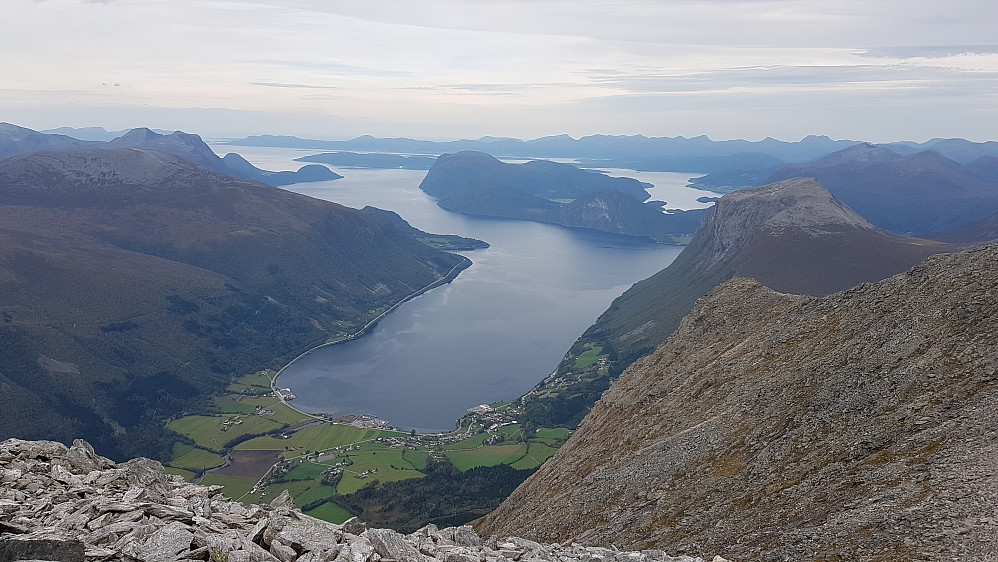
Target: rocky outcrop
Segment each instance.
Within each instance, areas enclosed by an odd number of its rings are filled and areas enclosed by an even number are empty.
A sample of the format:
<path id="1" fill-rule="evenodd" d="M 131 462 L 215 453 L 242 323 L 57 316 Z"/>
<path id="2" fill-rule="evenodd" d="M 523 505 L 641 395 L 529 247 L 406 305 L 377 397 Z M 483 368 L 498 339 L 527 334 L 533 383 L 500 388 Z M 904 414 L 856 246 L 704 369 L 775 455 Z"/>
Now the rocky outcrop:
<path id="1" fill-rule="evenodd" d="M 64 562 L 133 561 L 165 562 L 192 560 L 219 562 L 547 562 L 704 562 L 690 557 L 670 557 L 661 551 L 627 552 L 595 547 L 548 545 L 514 537 L 484 542 L 469 526 L 440 529 L 431 524 L 408 536 L 386 529 L 369 529 L 355 518 L 339 526 L 302 514 L 285 491 L 266 506 L 245 506 L 219 495 L 221 487 L 189 484 L 178 477 L 166 475 L 158 462 L 141 458 L 118 464 L 97 455 L 89 444 L 79 439 L 69 448 L 57 442 L 10 439 L 0 443 L 0 561 L 43 560 Z"/>
<path id="2" fill-rule="evenodd" d="M 827 560 L 995 559 L 998 554 L 998 442 L 998 245 L 967 252 L 935 256 L 906 273 L 821 298 L 780 294 L 746 278 L 729 281 L 700 300 L 678 329 L 655 353 L 636 362 L 612 385 L 564 447 L 495 511 L 475 526 L 482 534 L 515 534 L 539 541 L 575 541 L 634 549 L 664 547 L 676 552 L 719 553 L 732 559 Z"/>

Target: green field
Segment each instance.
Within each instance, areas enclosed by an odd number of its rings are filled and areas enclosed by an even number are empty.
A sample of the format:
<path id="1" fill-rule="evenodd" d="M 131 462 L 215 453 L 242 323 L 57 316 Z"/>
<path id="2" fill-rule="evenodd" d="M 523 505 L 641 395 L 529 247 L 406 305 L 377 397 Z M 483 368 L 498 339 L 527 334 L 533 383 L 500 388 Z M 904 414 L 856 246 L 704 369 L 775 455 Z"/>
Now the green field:
<path id="1" fill-rule="evenodd" d="M 575 364 L 575 368 L 584 369 L 589 368 L 597 362 L 602 351 L 602 346 L 594 346 L 580 354 L 576 359 Z"/>
<path id="2" fill-rule="evenodd" d="M 363 447 L 360 451 L 352 451 L 348 455 L 352 464 L 344 468 L 344 474 L 337 488 L 337 492 L 341 494 L 347 494 L 355 491 L 374 480 L 383 483 L 421 477 L 425 475 L 415 469 L 403 458 L 401 449 L 391 449 L 384 446 L 371 445 Z M 370 472 L 364 478 L 359 477 L 365 472 Z"/>
<path id="3" fill-rule="evenodd" d="M 571 432 L 568 428 L 539 428 L 534 434 L 531 441 L 537 441 L 542 442 L 550 446 L 555 446 L 557 442 L 567 439 Z"/>
<path id="4" fill-rule="evenodd" d="M 228 392 L 246 394 L 263 394 L 271 392 L 271 378 L 276 372 L 267 370 L 244 376 L 239 378 L 227 387 Z"/>
<path id="5" fill-rule="evenodd" d="M 259 407 L 274 413 L 260 416 L 283 425 L 292 425 L 312 418 L 295 410 L 275 397 L 267 396 L 254 397 L 230 394 L 214 398 L 215 402 L 222 413 L 233 414 L 255 414 Z"/>
<path id="6" fill-rule="evenodd" d="M 517 461 L 511 464 L 512 467 L 518 469 L 531 469 L 539 466 L 558 451 L 557 449 L 536 441 L 531 441 L 525 455 Z"/>
<path id="7" fill-rule="evenodd" d="M 290 481 L 297 480 L 311 480 L 320 478 L 322 472 L 329 468 L 329 464 L 322 464 L 310 462 L 298 463 L 298 465 L 282 478 Z"/>
<path id="8" fill-rule="evenodd" d="M 464 471 L 476 467 L 507 464 L 517 469 L 534 469 L 557 451 L 556 447 L 571 433 L 564 429 L 538 429 L 526 441 L 522 425 L 512 424 L 474 434 L 461 441 L 440 446 L 428 441 L 402 446 L 377 441 L 383 437 L 406 437 L 409 433 L 361 428 L 343 424 L 313 423 L 315 418 L 299 413 L 270 394 L 270 377 L 263 372 L 240 378 L 229 386 L 230 393 L 214 399 L 216 415 L 194 415 L 171 421 L 166 427 L 196 442 L 196 447 L 186 440 L 174 444 L 168 472 L 182 476 L 189 481 L 199 472 L 222 465 L 226 445 L 243 437 L 258 435 L 233 445 L 235 450 L 283 452 L 284 458 L 279 464 L 280 470 L 265 478 L 263 489 L 249 493 L 258 482 L 257 478 L 223 475 L 207 472 L 201 481 L 202 485 L 222 485 L 226 496 L 248 503 L 268 503 L 286 489 L 298 507 L 310 506 L 309 514 L 328 521 L 341 522 L 349 518 L 351 514 L 330 499 L 353 493 L 373 483 L 386 483 L 425 477 L 429 457 L 444 455 L 457 470 Z M 342 472 L 335 487 L 322 483 L 323 473 L 334 467 Z M 579 359 L 596 363 L 600 348 L 585 351 Z M 495 409 L 508 409 L 510 402 L 492 404 Z"/>
<path id="9" fill-rule="evenodd" d="M 527 445 L 523 443 L 504 444 L 487 446 L 469 450 L 450 450 L 445 453 L 447 457 L 455 467 L 462 471 L 479 466 L 494 466 L 500 464 L 513 464 L 526 454 Z"/>
<path id="10" fill-rule="evenodd" d="M 178 475 L 182 477 L 189 482 L 194 481 L 195 473 L 190 471 L 169 466 L 165 466 L 163 471 L 167 474 Z"/>
<path id="11" fill-rule="evenodd" d="M 501 435 L 505 436 L 507 440 L 513 440 L 522 431 L 520 424 L 511 424 L 500 428 L 493 432 L 486 432 L 477 434 L 458 442 L 447 444 L 442 447 L 446 450 L 454 450 L 475 448 L 484 446 L 484 441 L 491 439 L 496 435 Z"/>
<path id="12" fill-rule="evenodd" d="M 206 486 L 215 485 L 220 485 L 224 486 L 223 493 L 230 498 L 237 499 L 241 497 L 249 491 L 257 482 L 255 478 L 221 475 L 212 473 L 208 473 L 203 478 L 199 484 Z"/>
<path id="13" fill-rule="evenodd" d="M 170 466 L 183 469 L 190 471 L 198 472 L 223 465 L 225 461 L 220 455 L 201 449 L 192 449 L 189 452 L 170 461 Z"/>
<path id="14" fill-rule="evenodd" d="M 322 424 L 300 429 L 287 439 L 283 439 L 268 436 L 252 439 L 237 445 L 235 449 L 243 449 L 286 450 L 301 453 L 305 451 L 320 451 L 364 441 L 375 439 L 379 437 L 405 435 L 401 433 L 359 428 L 351 426 L 338 424 Z"/>
<path id="15" fill-rule="evenodd" d="M 282 425 L 268 418 L 254 415 L 238 415 L 208 416 L 196 415 L 173 420 L 167 424 L 167 428 L 193 439 L 199 446 L 212 451 L 221 452 L 227 442 L 244 435 L 262 433 L 277 429 Z M 243 422 L 225 429 L 223 423 L 232 420 L 238 420 Z"/>
<path id="16" fill-rule="evenodd" d="M 419 450 L 407 449 L 402 451 L 402 458 L 405 462 L 407 467 L 410 467 L 423 472 L 426 469 L 427 461 L 429 457 L 429 452 L 425 450 Z"/>
<path id="17" fill-rule="evenodd" d="M 327 502 L 322 504 L 318 507 L 307 512 L 308 515 L 333 523 L 340 524 L 352 517 L 350 513 L 338 505 L 332 502 Z"/>
<path id="18" fill-rule="evenodd" d="M 279 495 L 282 491 L 287 490 L 293 499 L 296 506 L 306 505 L 317 500 L 331 497 L 335 493 L 335 489 L 329 486 L 322 485 L 317 480 L 309 480 L 305 481 L 283 482 L 276 483 L 267 487 L 263 496 L 262 502 L 268 502 Z"/>

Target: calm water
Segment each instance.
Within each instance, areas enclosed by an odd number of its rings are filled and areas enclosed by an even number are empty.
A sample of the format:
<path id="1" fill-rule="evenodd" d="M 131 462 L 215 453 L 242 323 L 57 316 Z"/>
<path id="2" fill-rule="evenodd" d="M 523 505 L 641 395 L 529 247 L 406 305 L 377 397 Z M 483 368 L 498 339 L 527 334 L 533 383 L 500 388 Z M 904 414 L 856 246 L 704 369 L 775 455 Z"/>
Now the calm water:
<path id="1" fill-rule="evenodd" d="M 467 408 L 482 403 L 514 398 L 529 390 L 554 369 L 572 343 L 618 295 L 632 284 L 669 265 L 682 248 L 659 245 L 632 238 L 519 221 L 470 217 L 444 212 L 417 187 L 426 171 L 336 168 L 345 179 L 288 186 L 294 191 L 358 208 L 369 205 L 395 211 L 413 225 L 429 232 L 469 236 L 490 242 L 491 248 L 462 253 L 475 263 L 451 283 L 405 303 L 359 340 L 324 348 L 302 358 L 286 369 L 279 384 L 296 392 L 295 405 L 301 409 L 341 414 L 370 413 L 401 427 L 423 430 L 450 429 Z M 217 146 L 216 152 L 237 151 L 258 166 L 274 170 L 298 168 L 293 158 L 312 151 Z M 674 189 L 682 189 L 689 175 L 675 174 Z M 655 198 L 670 201 L 680 200 L 657 192 Z"/>

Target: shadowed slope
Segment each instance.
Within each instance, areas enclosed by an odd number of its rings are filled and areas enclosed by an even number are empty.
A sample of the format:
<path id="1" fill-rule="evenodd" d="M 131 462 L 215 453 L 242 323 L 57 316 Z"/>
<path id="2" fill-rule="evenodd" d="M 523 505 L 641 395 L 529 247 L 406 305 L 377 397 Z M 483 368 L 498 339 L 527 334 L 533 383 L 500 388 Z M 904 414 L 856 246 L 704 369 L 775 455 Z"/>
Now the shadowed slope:
<path id="1" fill-rule="evenodd" d="M 218 173 L 169 154 L 134 148 L 67 153 L 31 153 L 0 161 L 0 374 L 0 434 L 64 439 L 85 436 L 115 455 L 153 454 L 163 430 L 158 420 L 197 406 L 198 398 L 227 384 L 230 377 L 281 361 L 313 344 L 354 332 L 380 311 L 463 267 L 464 258 L 430 248 L 411 235 L 367 213 Z"/>

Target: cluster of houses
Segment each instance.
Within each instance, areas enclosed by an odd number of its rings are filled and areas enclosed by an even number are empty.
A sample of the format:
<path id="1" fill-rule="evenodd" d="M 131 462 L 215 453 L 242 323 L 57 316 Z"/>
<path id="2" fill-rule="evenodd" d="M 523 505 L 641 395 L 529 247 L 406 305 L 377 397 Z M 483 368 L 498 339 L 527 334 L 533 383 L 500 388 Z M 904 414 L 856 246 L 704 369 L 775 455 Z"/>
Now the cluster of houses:
<path id="1" fill-rule="evenodd" d="M 243 423 L 243 420 L 237 417 L 231 418 L 221 423 L 220 427 L 221 431 L 225 432 L 232 427 L 240 425 Z"/>

